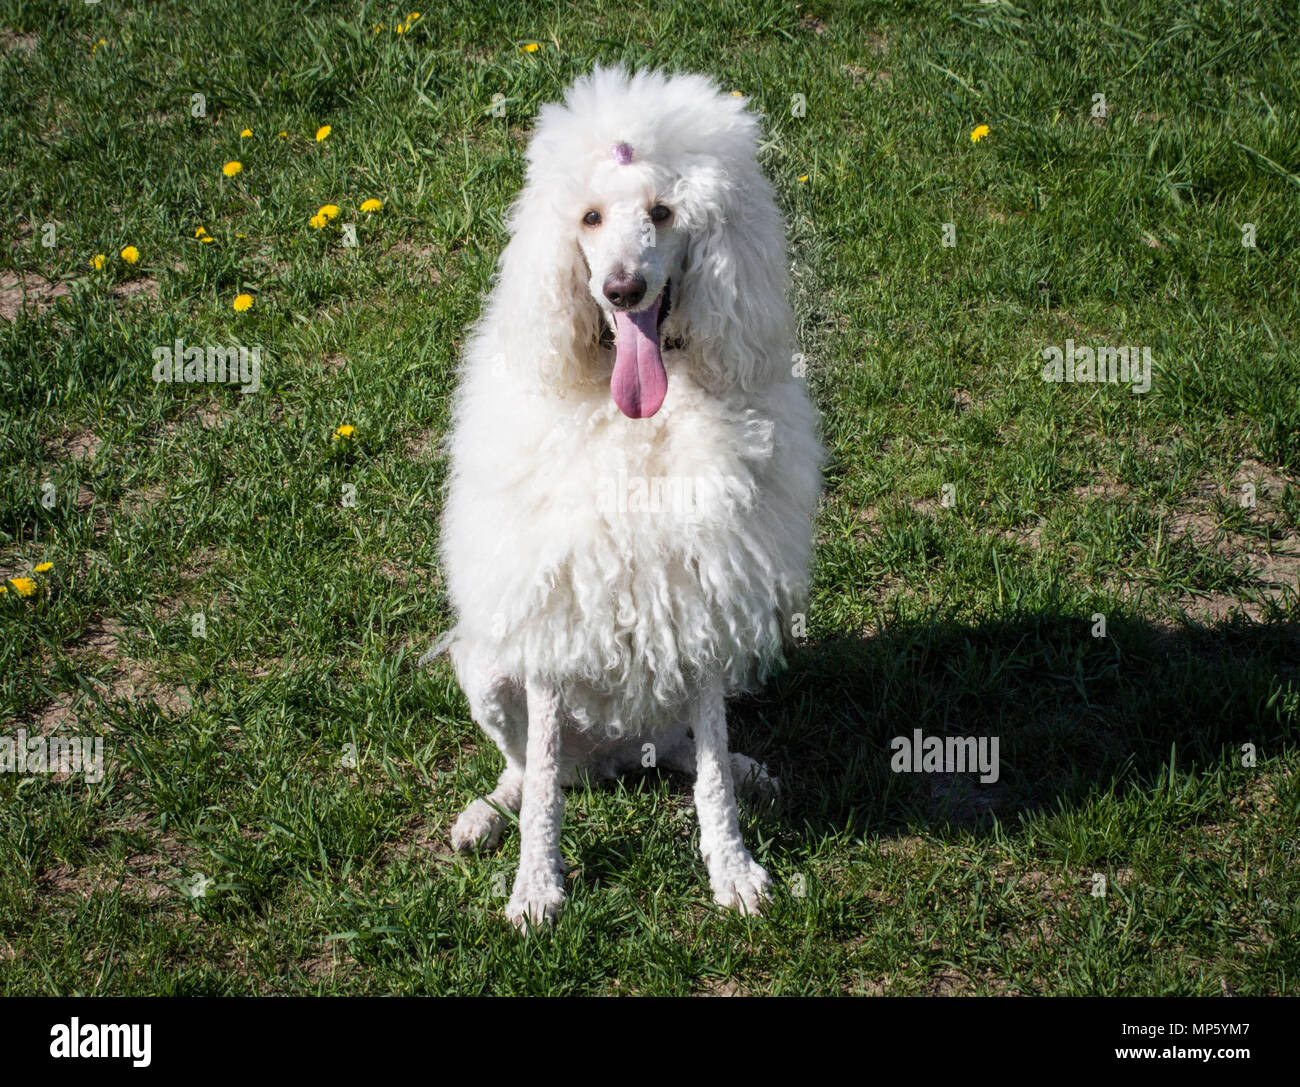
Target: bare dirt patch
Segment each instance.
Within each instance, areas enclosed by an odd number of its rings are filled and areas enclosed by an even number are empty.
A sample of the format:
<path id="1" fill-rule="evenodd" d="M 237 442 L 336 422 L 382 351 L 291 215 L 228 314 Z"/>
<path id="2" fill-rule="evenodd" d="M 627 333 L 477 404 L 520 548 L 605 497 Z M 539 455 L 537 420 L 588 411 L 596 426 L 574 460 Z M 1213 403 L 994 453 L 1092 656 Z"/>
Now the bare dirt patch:
<path id="1" fill-rule="evenodd" d="M 1084 500 L 1097 499 L 1107 500 L 1124 496 L 1128 493 L 1129 488 L 1112 477 L 1105 477 L 1072 488 L 1072 493 L 1075 498 Z"/>
<path id="2" fill-rule="evenodd" d="M 115 299 L 130 300 L 145 300 L 154 301 L 158 299 L 160 290 L 160 284 L 158 280 L 148 277 L 141 277 L 118 284 L 111 288 L 111 294 Z"/>
<path id="3" fill-rule="evenodd" d="M 117 702 L 138 703 L 150 700 L 163 715 L 170 716 L 185 712 L 193 707 L 193 695 L 186 686 L 165 681 L 145 662 L 130 657 L 121 644 L 129 630 L 122 621 L 112 618 L 102 618 L 88 627 L 76 644 L 68 648 L 67 654 L 82 672 L 102 698 Z M 89 701 L 79 712 L 97 725 L 96 705 Z"/>
<path id="4" fill-rule="evenodd" d="M 455 855 L 448 834 L 450 820 L 429 822 L 420 818 L 411 820 L 399 839 L 385 850 L 385 855 L 379 862 L 381 868 L 395 862 L 412 861 L 419 862 L 452 863 Z"/>
<path id="5" fill-rule="evenodd" d="M 433 429 L 426 429 L 420 431 L 408 438 L 405 444 L 405 455 L 407 459 L 417 461 L 431 458 L 435 459 L 441 457 L 443 453 L 440 447 L 441 433 Z"/>
<path id="6" fill-rule="evenodd" d="M 0 319 L 14 321 L 25 310 L 43 313 L 52 308 L 59 298 L 67 296 L 71 291 L 66 283 L 50 281 L 35 273 L 19 274 L 6 271 L 0 273 Z"/>
<path id="7" fill-rule="evenodd" d="M 0 29 L 0 54 L 7 55 L 17 53 L 28 56 L 35 52 L 39 44 L 39 39 L 37 35 L 30 33 L 19 33 L 4 29 Z"/>
<path id="8" fill-rule="evenodd" d="M 1238 613 L 1259 622 L 1270 604 L 1294 603 L 1300 593 L 1300 533 L 1285 522 L 1280 505 L 1288 487 L 1300 489 L 1300 482 L 1289 478 L 1280 470 L 1249 458 L 1237 467 L 1225 487 L 1210 479 L 1199 481 L 1185 507 L 1175 512 L 1169 522 L 1170 539 L 1188 539 L 1199 549 L 1214 550 L 1245 565 L 1251 572 L 1251 585 L 1239 596 L 1226 593 L 1186 594 L 1177 603 L 1184 616 L 1199 622 L 1216 623 Z M 1224 504 L 1247 511 L 1253 531 L 1243 532 L 1225 521 L 1221 511 Z"/>
<path id="9" fill-rule="evenodd" d="M 88 429 L 75 432 L 58 443 L 58 449 L 63 455 L 75 462 L 80 462 L 93 460 L 102 443 L 98 436 Z"/>
<path id="10" fill-rule="evenodd" d="M 1042 545 L 1042 525 L 1040 521 L 1032 525 L 1023 526 L 1019 525 L 1000 530 L 997 534 L 999 538 L 1031 550 L 1039 550 Z"/>
<path id="11" fill-rule="evenodd" d="M 332 941 L 318 954 L 303 960 L 300 967 L 307 979 L 313 983 L 326 983 L 336 981 L 353 973 L 357 962 L 345 952 L 341 953 L 337 950 L 340 941 Z"/>
<path id="12" fill-rule="evenodd" d="M 848 75 L 853 87 L 857 88 L 864 85 L 871 86 L 888 86 L 892 81 L 892 73 L 886 70 L 872 70 L 856 65 L 843 64 L 840 69 Z"/>
<path id="13" fill-rule="evenodd" d="M 419 246 L 404 242 L 397 242 L 385 255 L 401 265 L 409 282 L 439 284 L 442 280 L 442 275 L 433 262 L 439 257 L 439 249 L 432 244 Z"/>
<path id="14" fill-rule="evenodd" d="M 197 855 L 196 850 L 169 834 L 157 835 L 142 816 L 133 816 L 110 830 L 147 840 L 143 848 L 131 849 L 119 864 L 92 864 L 80 869 L 66 862 L 45 868 L 37 874 L 37 883 L 58 897 L 88 899 L 98 894 L 115 895 L 142 901 L 155 901 L 177 897 L 177 890 L 169 883 L 193 869 Z"/>

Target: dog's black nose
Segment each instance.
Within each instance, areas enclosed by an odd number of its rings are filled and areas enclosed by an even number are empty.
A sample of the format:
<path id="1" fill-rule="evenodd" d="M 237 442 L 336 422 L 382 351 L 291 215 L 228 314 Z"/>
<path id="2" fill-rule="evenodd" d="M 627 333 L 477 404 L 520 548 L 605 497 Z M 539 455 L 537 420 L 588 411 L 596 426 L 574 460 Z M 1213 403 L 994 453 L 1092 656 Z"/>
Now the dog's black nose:
<path id="1" fill-rule="evenodd" d="M 608 278 L 603 285 L 603 293 L 613 306 L 620 309 L 626 309 L 637 305 L 644 298 L 647 287 L 646 280 L 640 274 L 630 275 L 623 273 L 616 273 Z"/>

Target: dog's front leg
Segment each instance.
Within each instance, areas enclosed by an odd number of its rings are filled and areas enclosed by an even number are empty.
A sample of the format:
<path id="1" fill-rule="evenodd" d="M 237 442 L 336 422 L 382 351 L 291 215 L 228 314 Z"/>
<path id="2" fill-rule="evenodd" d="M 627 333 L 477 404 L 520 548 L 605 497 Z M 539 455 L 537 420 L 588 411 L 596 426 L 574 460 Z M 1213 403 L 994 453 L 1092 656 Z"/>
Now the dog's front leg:
<path id="1" fill-rule="evenodd" d="M 531 678 L 526 683 L 528 727 L 520 813 L 520 861 L 512 893 L 506 908 L 507 918 L 518 928 L 554 923 L 564 901 L 563 874 L 560 846 L 563 799 L 560 784 L 561 716 L 559 694 L 552 686 Z"/>
<path id="2" fill-rule="evenodd" d="M 765 870 L 754 860 L 744 844 L 740 833 L 732 769 L 728 749 L 725 703 L 720 686 L 711 683 L 704 686 L 692 707 L 691 720 L 696 750 L 695 800 L 701 831 L 701 851 L 707 867 L 715 899 L 720 905 L 750 913 L 761 912 L 762 905 L 769 897 L 770 880 Z"/>

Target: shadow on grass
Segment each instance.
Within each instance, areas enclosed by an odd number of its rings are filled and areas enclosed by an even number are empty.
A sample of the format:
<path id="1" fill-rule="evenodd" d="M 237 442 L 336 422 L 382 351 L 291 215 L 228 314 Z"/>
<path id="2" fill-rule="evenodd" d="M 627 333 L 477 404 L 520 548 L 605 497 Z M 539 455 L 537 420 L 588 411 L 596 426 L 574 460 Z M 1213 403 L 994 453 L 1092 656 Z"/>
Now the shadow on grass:
<path id="1" fill-rule="evenodd" d="M 1300 625 L 1290 620 L 1263 625 L 1240 620 L 1209 629 L 1160 627 L 1133 616 L 1109 616 L 1105 637 L 1094 637 L 1090 616 L 1037 614 L 973 626 L 950 621 L 895 622 L 871 638 L 836 638 L 805 646 L 792 655 L 789 669 L 760 695 L 737 701 L 731 711 L 732 746 L 766 762 L 782 778 L 784 799 L 776 810 L 789 831 L 897 834 L 909 825 L 984 833 L 1019 816 L 1077 805 L 1100 792 L 1150 785 L 1173 764 L 1180 772 L 1241 763 L 1242 745 L 1252 743 L 1260 762 L 1300 741 Z M 929 736 L 998 737 L 1000 772 L 997 782 L 981 784 L 978 774 L 893 773 L 892 738 L 912 737 L 914 728 Z"/>

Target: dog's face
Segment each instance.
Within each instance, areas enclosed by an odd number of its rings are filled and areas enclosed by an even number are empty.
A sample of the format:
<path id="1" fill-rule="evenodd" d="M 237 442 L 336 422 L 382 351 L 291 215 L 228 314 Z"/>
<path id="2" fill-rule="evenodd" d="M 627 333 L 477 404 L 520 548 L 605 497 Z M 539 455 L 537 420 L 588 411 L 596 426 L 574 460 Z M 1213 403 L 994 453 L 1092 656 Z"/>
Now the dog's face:
<path id="1" fill-rule="evenodd" d="M 609 160 L 594 170 L 577 206 L 581 208 L 574 226 L 589 275 L 586 287 L 615 335 L 615 358 L 611 389 L 620 409 L 631 418 L 645 418 L 656 414 L 666 394 L 667 379 L 661 355 L 662 326 L 671 309 L 674 283 L 679 283 L 687 238 L 664 175 L 646 164 L 633 161 L 634 151 L 620 142 L 611 148 Z"/>

